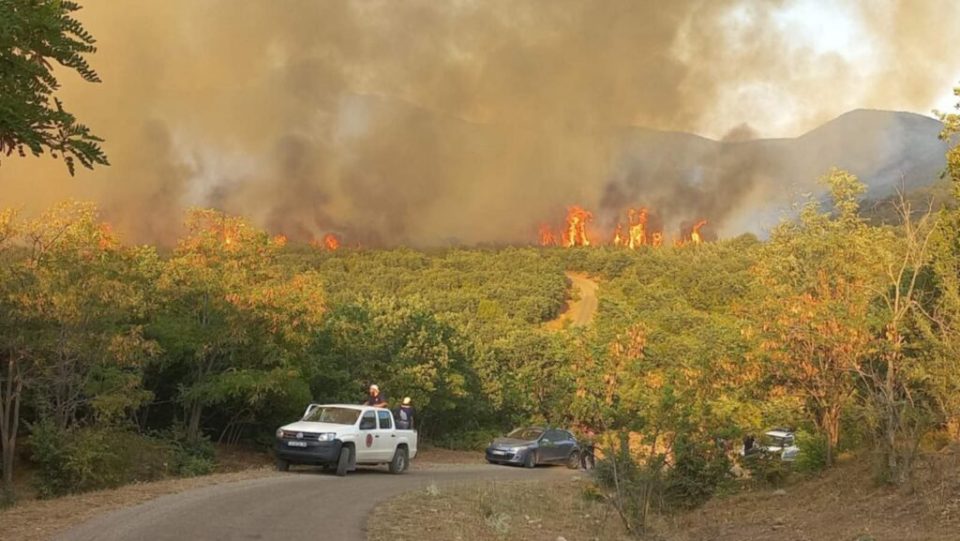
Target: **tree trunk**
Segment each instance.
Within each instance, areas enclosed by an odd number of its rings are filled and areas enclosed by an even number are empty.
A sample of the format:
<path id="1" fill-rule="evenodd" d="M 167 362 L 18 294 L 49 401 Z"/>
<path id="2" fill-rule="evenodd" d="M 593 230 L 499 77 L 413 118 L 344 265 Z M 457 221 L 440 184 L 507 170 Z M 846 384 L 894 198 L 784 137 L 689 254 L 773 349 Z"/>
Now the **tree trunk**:
<path id="1" fill-rule="evenodd" d="M 17 434 L 19 426 L 20 404 L 20 395 L 22 388 L 22 382 L 14 358 L 10 357 L 7 362 L 6 373 L 0 392 L 0 449 L 2 457 L 2 466 L 3 472 L 2 493 L 8 497 L 13 495 L 13 475 Z"/>
<path id="2" fill-rule="evenodd" d="M 838 405 L 829 405 L 822 414 L 820 422 L 821 428 L 827 437 L 826 454 L 825 460 L 827 467 L 833 466 L 834 460 L 834 451 L 839 442 L 841 407 Z"/>
<path id="3" fill-rule="evenodd" d="M 191 442 L 195 442 L 199 440 L 200 436 L 200 424 L 202 412 L 202 406 L 199 401 L 195 401 L 191 404 L 190 411 L 190 415 L 187 428 L 187 439 Z"/>

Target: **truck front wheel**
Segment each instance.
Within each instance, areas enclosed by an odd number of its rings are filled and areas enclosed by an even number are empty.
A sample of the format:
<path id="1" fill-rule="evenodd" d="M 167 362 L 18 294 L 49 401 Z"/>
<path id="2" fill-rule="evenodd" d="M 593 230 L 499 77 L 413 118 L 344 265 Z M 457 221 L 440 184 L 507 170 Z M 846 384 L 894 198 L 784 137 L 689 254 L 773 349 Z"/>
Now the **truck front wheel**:
<path id="1" fill-rule="evenodd" d="M 276 458 L 276 466 L 278 471 L 283 472 L 289 471 L 290 465 L 289 461 L 285 460 L 286 459 Z"/>
<path id="2" fill-rule="evenodd" d="M 336 469 L 336 476 L 345 476 L 348 470 L 350 465 L 351 455 L 351 449 L 346 446 L 342 446 L 340 452 Z"/>
<path id="3" fill-rule="evenodd" d="M 398 447 L 395 451 L 393 458 L 389 465 L 389 469 L 390 473 L 397 474 L 401 473 L 407 469 L 408 463 L 408 456 L 407 449 L 403 447 Z"/>

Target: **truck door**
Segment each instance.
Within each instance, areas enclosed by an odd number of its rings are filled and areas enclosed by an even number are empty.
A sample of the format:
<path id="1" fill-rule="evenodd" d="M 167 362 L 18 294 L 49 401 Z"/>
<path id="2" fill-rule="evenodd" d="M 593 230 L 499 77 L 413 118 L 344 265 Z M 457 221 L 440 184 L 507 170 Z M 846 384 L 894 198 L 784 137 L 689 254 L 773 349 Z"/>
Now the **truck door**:
<path id="1" fill-rule="evenodd" d="M 386 410 L 378 410 L 377 414 L 379 426 L 377 432 L 374 437 L 374 447 L 376 451 L 376 456 L 378 460 L 388 461 L 392 459 L 397 443 L 397 436 L 393 424 L 392 414 Z"/>
<path id="2" fill-rule="evenodd" d="M 375 444 L 377 440 L 376 436 L 378 432 L 376 413 L 374 410 L 368 410 L 363 412 L 358 425 L 359 433 L 359 437 L 356 443 L 356 458 L 358 463 L 369 463 L 377 461 L 377 454 Z"/>

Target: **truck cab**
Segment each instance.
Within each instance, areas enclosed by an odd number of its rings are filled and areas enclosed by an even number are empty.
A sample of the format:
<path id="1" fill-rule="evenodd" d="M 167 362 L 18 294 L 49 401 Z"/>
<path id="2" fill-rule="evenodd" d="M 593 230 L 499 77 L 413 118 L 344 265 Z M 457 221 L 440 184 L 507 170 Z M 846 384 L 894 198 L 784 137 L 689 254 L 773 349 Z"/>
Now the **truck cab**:
<path id="1" fill-rule="evenodd" d="M 397 429 L 393 413 L 384 408 L 343 404 L 310 404 L 299 421 L 280 427 L 276 434 L 275 456 L 278 470 L 287 471 L 292 464 L 318 465 L 328 469 L 335 469 L 337 474 L 341 476 L 356 469 L 357 465 L 378 465 L 387 464 L 391 473 L 403 473 L 417 453 L 417 433 L 413 430 Z"/>

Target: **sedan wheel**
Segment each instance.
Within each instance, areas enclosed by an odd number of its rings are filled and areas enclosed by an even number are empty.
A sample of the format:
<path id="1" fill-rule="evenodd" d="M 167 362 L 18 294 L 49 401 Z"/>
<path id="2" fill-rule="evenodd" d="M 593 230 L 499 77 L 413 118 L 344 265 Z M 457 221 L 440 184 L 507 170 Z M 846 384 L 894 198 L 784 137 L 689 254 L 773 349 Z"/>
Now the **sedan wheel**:
<path id="1" fill-rule="evenodd" d="M 535 468 L 537 464 L 537 455 L 536 451 L 531 450 L 525 455 L 523 465 L 527 468 Z"/>
<path id="2" fill-rule="evenodd" d="M 572 451 L 567 460 L 567 467 L 574 470 L 579 469 L 580 465 L 580 453 L 577 451 Z"/>

